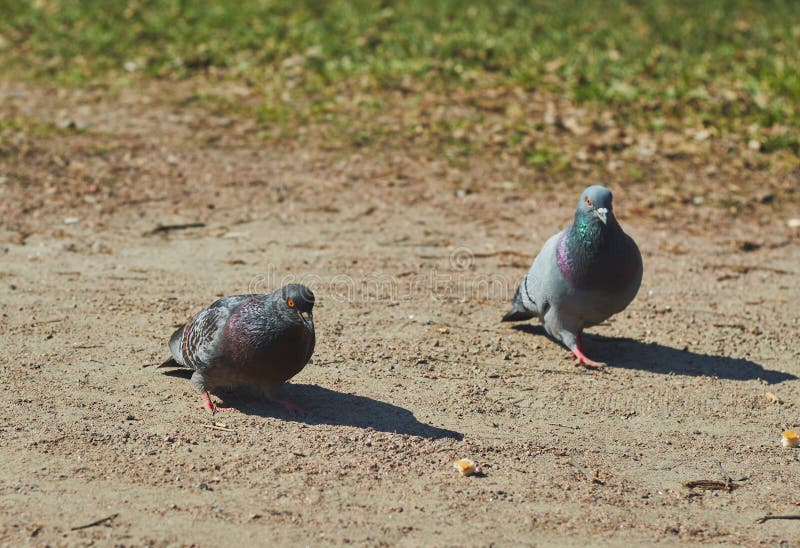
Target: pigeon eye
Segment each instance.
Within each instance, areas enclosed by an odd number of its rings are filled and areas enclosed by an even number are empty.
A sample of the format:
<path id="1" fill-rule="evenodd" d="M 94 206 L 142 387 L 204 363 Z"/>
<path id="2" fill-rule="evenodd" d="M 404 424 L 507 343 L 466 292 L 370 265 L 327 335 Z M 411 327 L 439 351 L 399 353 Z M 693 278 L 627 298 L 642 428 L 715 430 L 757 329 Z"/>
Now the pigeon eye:
<path id="1" fill-rule="evenodd" d="M 290 297 L 287 301 L 288 306 L 292 308 L 296 307 L 295 306 L 295 301 L 291 298 Z"/>
<path id="2" fill-rule="evenodd" d="M 592 207 L 592 203 L 590 199 L 587 196 L 585 199 L 585 204 L 586 202 L 587 206 Z"/>

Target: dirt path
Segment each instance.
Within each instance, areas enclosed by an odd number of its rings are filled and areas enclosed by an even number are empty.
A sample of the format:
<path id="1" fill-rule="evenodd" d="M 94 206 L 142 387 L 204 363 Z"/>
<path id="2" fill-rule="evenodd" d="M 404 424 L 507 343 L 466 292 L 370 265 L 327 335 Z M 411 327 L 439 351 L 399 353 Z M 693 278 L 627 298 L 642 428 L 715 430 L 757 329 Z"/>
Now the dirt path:
<path id="1" fill-rule="evenodd" d="M 247 138 L 248 121 L 227 120 L 173 105 L 147 94 L 73 96 L 28 86 L 2 84 L 0 116 L 41 122 L 45 130 L 9 130 L 0 145 L 1 232 L 0 404 L 7 410 L 0 426 L 0 543 L 65 545 L 112 542 L 125 544 L 320 543 L 465 545 L 559 543 L 629 544 L 646 542 L 799 543 L 800 521 L 754 521 L 765 514 L 800 514 L 800 452 L 779 448 L 781 429 L 800 426 L 800 313 L 800 240 L 785 220 L 800 216 L 795 203 L 778 210 L 766 202 L 735 216 L 712 206 L 670 205 L 666 214 L 641 215 L 643 198 L 659 194 L 655 183 L 614 188 L 618 217 L 643 250 L 646 270 L 641 292 L 629 309 L 587 337 L 588 352 L 613 364 L 604 374 L 581 370 L 535 325 L 514 327 L 498 323 L 521 276 L 543 241 L 568 221 L 583 182 L 565 182 L 540 192 L 516 183 L 497 165 L 475 165 L 455 174 L 444 161 L 398 150 L 329 152 L 316 145 L 265 148 Z M 185 377 L 150 368 L 167 356 L 166 341 L 174 326 L 218 295 L 273 289 L 293 276 L 311 285 L 318 297 L 316 355 L 287 391 L 314 409 L 305 416 L 293 416 L 240 392 L 221 395 L 237 410 L 214 418 L 197 408 L 201 400 Z M 740 485 L 733 492 L 688 490 L 688 480 L 723 479 L 719 463 Z M 460 456 L 478 461 L 483 477 L 461 478 L 451 468 Z M 205 226 L 152 235 L 157 226 L 199 222 Z M 115 514 L 99 526 L 72 529 Z M 768 390 L 784 403 L 768 402 Z"/>

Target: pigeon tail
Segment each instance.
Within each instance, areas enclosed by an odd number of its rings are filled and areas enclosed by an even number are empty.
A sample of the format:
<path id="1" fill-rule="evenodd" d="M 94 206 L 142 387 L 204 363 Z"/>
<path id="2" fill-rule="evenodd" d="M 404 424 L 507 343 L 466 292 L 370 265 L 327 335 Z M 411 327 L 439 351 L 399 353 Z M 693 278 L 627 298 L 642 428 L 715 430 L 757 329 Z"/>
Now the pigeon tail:
<path id="1" fill-rule="evenodd" d="M 515 302 L 512 308 L 509 312 L 505 314 L 501 320 L 503 322 L 507 322 L 522 321 L 530 319 L 534 317 L 535 313 L 529 310 L 525 309 L 523 305 L 519 302 Z"/>
<path id="2" fill-rule="evenodd" d="M 157 368 L 166 368 L 171 367 L 176 368 L 183 367 L 172 357 L 168 357 L 164 362 L 157 366 Z"/>
<path id="3" fill-rule="evenodd" d="M 512 309 L 506 314 L 505 314 L 501 320 L 502 322 L 519 321 L 527 320 L 533 318 L 536 314 L 536 312 L 532 311 L 526 307 L 523 301 L 521 292 L 523 287 L 527 281 L 527 275 L 526 278 L 517 290 L 512 303 Z"/>
<path id="4" fill-rule="evenodd" d="M 182 354 L 182 349 L 181 349 L 185 326 L 183 326 L 176 330 L 172 335 L 169 342 L 169 346 L 173 361 L 179 365 L 186 366 Z M 167 360 L 161 367 L 168 366 L 169 360 Z"/>

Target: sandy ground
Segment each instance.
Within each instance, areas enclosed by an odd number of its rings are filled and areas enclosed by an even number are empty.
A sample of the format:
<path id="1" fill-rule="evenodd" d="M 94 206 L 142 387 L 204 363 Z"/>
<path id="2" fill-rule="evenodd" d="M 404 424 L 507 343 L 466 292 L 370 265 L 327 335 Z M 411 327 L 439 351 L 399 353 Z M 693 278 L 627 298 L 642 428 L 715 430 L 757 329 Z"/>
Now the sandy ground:
<path id="1" fill-rule="evenodd" d="M 0 401 L 5 411 L 0 427 L 0 542 L 6 545 L 207 545 L 252 544 L 465 545 L 686 543 L 799 544 L 800 521 L 755 521 L 766 514 L 800 514 L 800 451 L 780 448 L 780 431 L 800 425 L 800 283 L 800 240 L 786 219 L 800 216 L 796 203 L 778 207 L 766 199 L 736 216 L 717 206 L 671 203 L 663 216 L 637 214 L 643 201 L 657 194 L 657 183 L 613 187 L 618 218 L 642 249 L 646 272 L 639 296 L 627 310 L 587 336 L 588 354 L 611 364 L 603 373 L 576 368 L 565 350 L 546 338 L 535 322 L 516 326 L 498 322 L 530 261 L 545 239 L 568 223 L 585 182 L 576 176 L 543 190 L 507 179 L 514 170 L 474 164 L 456 173 L 444 161 L 402 150 L 331 152 L 312 145 L 263 146 L 248 138 L 246 121 L 215 117 L 141 93 L 81 96 L 6 82 L 0 86 L 0 116 L 90 127 L 83 131 L 11 131 L 0 145 L 2 220 L 0 227 Z M 317 349 L 312 362 L 285 390 L 312 410 L 296 416 L 241 390 L 217 395 L 236 410 L 210 417 L 186 376 L 151 367 L 167 357 L 166 339 L 189 314 L 224 294 L 271 290 L 292 279 L 308 283 L 316 293 Z M 727 472 L 737 487 L 730 492 L 688 489 L 689 480 L 722 480 Z M 463 456 L 477 461 L 482 474 L 467 478 L 455 474 L 451 462 Z M 200 222 L 202 227 L 152 233 L 158 226 Z M 744 170 L 730 176 L 743 185 L 755 175 Z M 674 164 L 690 178 L 697 166 Z"/>

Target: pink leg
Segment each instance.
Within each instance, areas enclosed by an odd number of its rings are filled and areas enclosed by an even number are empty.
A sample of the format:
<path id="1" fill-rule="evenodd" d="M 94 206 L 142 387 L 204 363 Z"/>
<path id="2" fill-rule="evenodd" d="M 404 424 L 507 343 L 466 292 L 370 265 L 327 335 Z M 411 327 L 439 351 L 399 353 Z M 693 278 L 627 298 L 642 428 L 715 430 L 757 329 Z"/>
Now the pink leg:
<path id="1" fill-rule="evenodd" d="M 582 347 L 582 333 L 578 333 L 576 339 L 577 337 L 577 346 L 571 350 L 571 351 L 577 359 L 577 365 L 582 365 L 589 368 L 602 368 L 605 364 L 590 359 L 583 354 Z"/>
<path id="2" fill-rule="evenodd" d="M 210 411 L 213 415 L 217 411 L 228 411 L 234 408 L 228 407 L 223 407 L 219 406 L 212 401 L 210 395 L 206 390 L 202 394 L 203 403 L 202 407 Z"/>
<path id="3" fill-rule="evenodd" d="M 272 400 L 273 401 L 280 404 L 288 411 L 296 413 L 305 413 L 310 412 L 308 408 L 302 405 L 287 397 L 273 397 Z"/>

